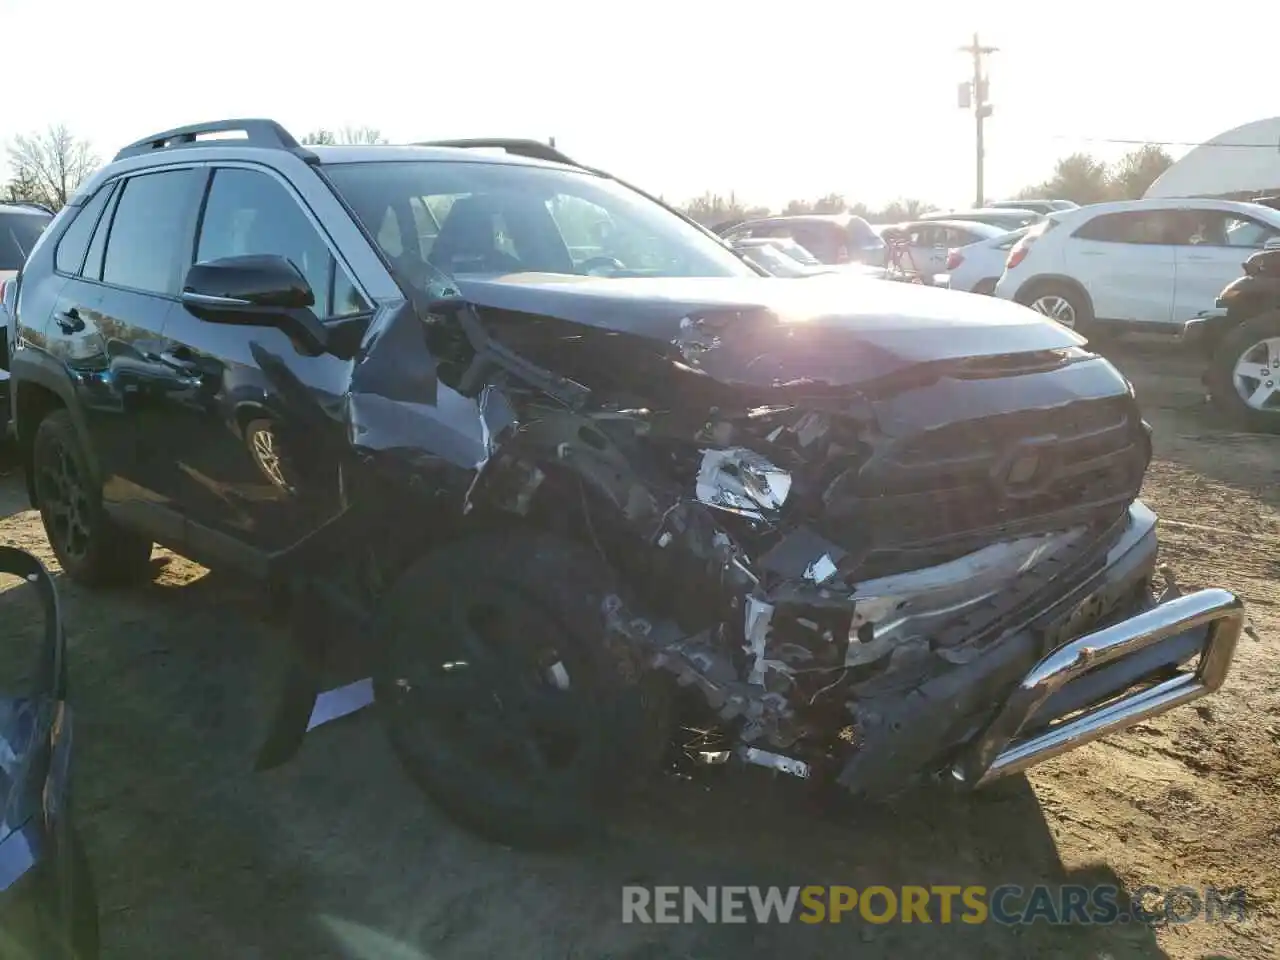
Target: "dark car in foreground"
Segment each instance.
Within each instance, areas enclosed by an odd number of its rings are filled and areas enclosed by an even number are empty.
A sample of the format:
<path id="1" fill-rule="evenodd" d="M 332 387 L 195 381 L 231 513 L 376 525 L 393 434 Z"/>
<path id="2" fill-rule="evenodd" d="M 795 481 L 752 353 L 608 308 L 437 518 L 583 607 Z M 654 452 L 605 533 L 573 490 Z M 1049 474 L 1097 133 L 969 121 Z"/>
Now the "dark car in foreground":
<path id="1" fill-rule="evenodd" d="M 68 575 L 93 585 L 147 577 L 152 542 L 264 581 L 291 607 L 294 636 L 258 764 L 277 765 L 297 751 L 308 728 L 372 697 L 392 747 L 418 785 L 462 824 L 511 844 L 570 842 L 604 824 L 632 781 L 655 770 L 680 726 L 712 731 L 726 747 L 713 755 L 882 798 L 926 782 L 968 790 L 1218 689 L 1243 622 L 1241 601 L 1223 589 L 1155 596 L 1156 517 L 1137 499 L 1152 448 L 1128 381 L 1079 336 L 1017 304 L 905 284 L 765 277 L 707 231 L 651 197 L 540 143 L 505 141 L 505 156 L 455 145 L 304 147 L 273 121 L 244 119 L 161 132 L 124 149 L 78 193 L 35 249 L 20 280 L 13 374 L 19 453 L 53 548 Z"/>
<path id="2" fill-rule="evenodd" d="M 39 644 L 32 652 L 30 673 L 22 683 L 5 683 L 0 694 L 0 796 L 4 800 L 0 829 L 0 957 L 18 960 L 94 960 L 98 955 L 98 920 L 94 889 L 85 854 L 71 819 L 69 769 L 72 746 L 72 717 L 67 701 L 66 645 L 56 589 L 47 569 L 28 552 L 0 545 L 0 595 L 9 599 L 21 591 L 33 591 L 40 610 Z M 15 633 L 28 625 L 14 603 L 3 606 L 9 628 Z"/>

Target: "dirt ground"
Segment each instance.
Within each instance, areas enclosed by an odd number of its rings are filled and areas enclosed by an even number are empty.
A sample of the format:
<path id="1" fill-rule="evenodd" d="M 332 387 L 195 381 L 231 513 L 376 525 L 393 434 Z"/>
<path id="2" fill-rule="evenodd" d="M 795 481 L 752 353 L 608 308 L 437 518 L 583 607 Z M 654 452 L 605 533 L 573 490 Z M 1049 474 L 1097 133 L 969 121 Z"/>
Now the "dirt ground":
<path id="1" fill-rule="evenodd" d="M 1236 435 L 1200 404 L 1196 367 L 1164 349 L 1127 349 L 1116 359 L 1135 381 L 1158 448 L 1144 494 L 1162 516 L 1163 556 L 1185 587 L 1224 585 L 1245 596 L 1257 636 L 1242 639 L 1233 673 L 1220 695 L 1036 768 L 1026 790 L 977 802 L 924 798 L 834 819 L 814 813 L 787 783 L 764 774 L 657 782 L 602 845 L 560 856 L 520 854 L 475 840 L 444 821 L 403 779 L 370 717 L 358 716 L 312 733 L 299 758 L 281 770 L 256 775 L 249 767 L 254 733 L 248 708 L 258 659 L 270 633 L 253 590 L 168 554 L 158 555 L 156 582 L 133 592 L 90 595 L 60 578 L 69 630 L 76 729 L 76 809 L 99 887 L 106 958 L 374 958 L 390 960 L 613 958 L 617 960 L 938 956 L 986 958 L 1273 957 L 1280 938 L 1280 589 L 1280 438 Z M 1037 882 L 1245 886 L 1253 915 L 1247 923 L 1010 929 L 994 925 L 621 925 L 622 884 L 1026 884 Z M 0 480 L 0 539 L 32 550 L 53 565 L 39 522 L 13 474 Z M 0 663 L 30 648 L 25 631 L 10 628 L 0 637 Z"/>

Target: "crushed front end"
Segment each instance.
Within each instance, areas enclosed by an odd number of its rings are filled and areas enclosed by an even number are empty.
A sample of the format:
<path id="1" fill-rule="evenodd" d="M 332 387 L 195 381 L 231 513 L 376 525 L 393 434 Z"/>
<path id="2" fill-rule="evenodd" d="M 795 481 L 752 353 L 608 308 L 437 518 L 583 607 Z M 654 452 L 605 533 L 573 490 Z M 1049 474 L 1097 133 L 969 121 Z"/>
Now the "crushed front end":
<path id="1" fill-rule="evenodd" d="M 1106 361 L 1075 349 L 939 364 L 859 391 L 857 398 L 812 398 L 717 425 L 723 445 L 704 447 L 694 490 L 735 548 L 731 564 L 742 572 L 740 615 L 662 648 L 657 662 L 702 690 L 722 721 L 733 724 L 740 758 L 796 775 L 832 777 L 861 795 L 883 796 L 947 769 L 958 784 L 980 784 L 1209 692 L 1221 684 L 1243 619 L 1239 601 L 1225 591 L 1207 591 L 1156 606 L 1152 581 L 1156 563 L 1155 516 L 1136 499 L 1150 455 L 1150 440 L 1127 385 Z"/>
<path id="2" fill-rule="evenodd" d="M 474 465 L 462 511 L 481 526 L 508 516 L 594 546 L 632 589 L 606 611 L 620 657 L 674 676 L 730 745 L 718 753 L 801 777 L 836 781 L 861 796 L 884 797 L 927 778 L 976 786 L 1215 690 L 1224 678 L 1244 618 L 1239 601 L 1224 590 L 1155 598 L 1156 517 L 1137 499 L 1152 447 L 1129 384 L 1109 362 L 1016 305 L 1001 326 L 928 327 L 837 319 L 798 335 L 772 312 L 620 295 L 565 293 L 566 284 L 462 284 L 464 298 L 428 324 L 441 387 L 475 402 L 474 452 L 455 459 Z M 951 299 L 923 302 L 930 311 L 951 311 Z"/>

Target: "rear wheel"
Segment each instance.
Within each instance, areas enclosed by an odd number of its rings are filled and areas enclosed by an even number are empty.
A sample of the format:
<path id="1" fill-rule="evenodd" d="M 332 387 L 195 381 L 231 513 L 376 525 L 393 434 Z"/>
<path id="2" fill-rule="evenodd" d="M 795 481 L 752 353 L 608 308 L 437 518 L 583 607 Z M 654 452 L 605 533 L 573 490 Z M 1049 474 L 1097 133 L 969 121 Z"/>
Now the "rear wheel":
<path id="1" fill-rule="evenodd" d="M 91 586 L 130 583 L 148 575 L 152 541 L 116 525 L 106 514 L 102 505 L 100 488 L 93 478 L 69 414 L 66 410 L 55 410 L 39 423 L 33 446 L 33 470 L 37 500 L 49 542 L 63 570 L 75 581 Z"/>
<path id="2" fill-rule="evenodd" d="M 645 674 L 609 626 L 609 607 L 619 595 L 611 575 L 594 552 L 552 537 L 524 532 L 478 537 L 442 548 L 420 559 L 400 578 L 380 604 L 377 635 L 384 645 L 374 682 L 378 706 L 390 744 L 411 777 L 452 819 L 482 836 L 516 847 L 549 847 L 575 842 L 594 832 L 629 782 L 656 766 L 667 737 L 666 702 L 653 676 Z"/>
<path id="3" fill-rule="evenodd" d="M 1207 379 L 1212 400 L 1218 408 L 1247 429 L 1260 432 L 1280 432 L 1280 311 L 1273 311 L 1245 321 L 1226 335 L 1218 346 L 1210 362 Z"/>
<path id="4" fill-rule="evenodd" d="M 1025 305 L 1067 328 L 1073 329 L 1081 333 L 1091 332 L 1093 319 L 1092 308 L 1086 296 L 1072 287 L 1062 283 L 1048 282 L 1036 286 L 1020 299 Z"/>

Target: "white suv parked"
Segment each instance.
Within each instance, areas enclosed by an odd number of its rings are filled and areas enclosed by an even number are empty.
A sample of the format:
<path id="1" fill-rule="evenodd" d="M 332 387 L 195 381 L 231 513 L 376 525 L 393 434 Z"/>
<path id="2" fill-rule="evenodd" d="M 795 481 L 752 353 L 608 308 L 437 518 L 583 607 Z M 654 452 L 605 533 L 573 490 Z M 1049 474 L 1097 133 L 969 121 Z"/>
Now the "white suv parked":
<path id="1" fill-rule="evenodd" d="M 1214 307 L 1217 296 L 1226 285 L 1241 274 L 1243 260 L 1273 237 L 1280 237 L 1280 212 L 1258 204 L 1202 199 L 1116 201 L 1059 212 L 1030 227 L 1010 251 L 1004 271 L 995 289 L 996 296 L 1021 302 L 1067 326 L 1085 328 L 1180 330 L 1185 322 Z"/>

